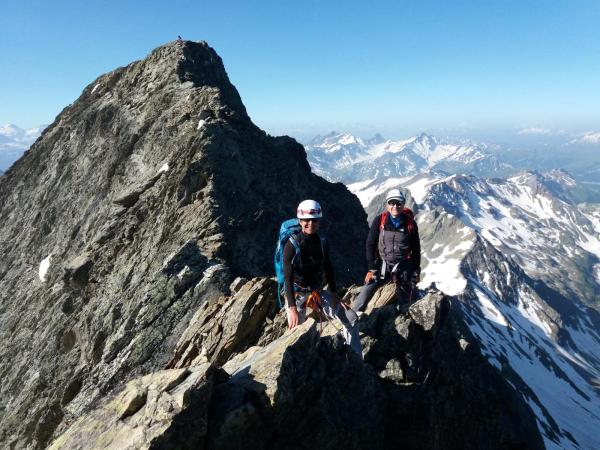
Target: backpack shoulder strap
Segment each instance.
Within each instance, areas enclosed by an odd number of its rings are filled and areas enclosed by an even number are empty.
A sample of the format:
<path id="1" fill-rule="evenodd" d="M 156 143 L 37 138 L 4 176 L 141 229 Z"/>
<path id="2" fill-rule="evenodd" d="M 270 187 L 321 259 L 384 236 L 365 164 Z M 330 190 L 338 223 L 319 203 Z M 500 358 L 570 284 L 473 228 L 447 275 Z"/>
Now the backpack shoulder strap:
<path id="1" fill-rule="evenodd" d="M 297 234 L 292 234 L 288 239 L 290 243 L 294 248 L 295 252 L 294 256 L 292 259 L 292 265 L 295 264 L 299 257 L 300 253 L 300 245 Z"/>
<path id="2" fill-rule="evenodd" d="M 379 228 L 381 230 L 379 231 L 384 230 L 385 223 L 387 215 L 387 212 L 385 211 L 381 213 L 380 220 L 380 224 Z"/>
<path id="3" fill-rule="evenodd" d="M 404 208 L 403 211 L 407 219 L 407 228 L 409 233 L 413 233 L 415 226 L 414 215 L 412 211 L 408 208 Z"/>

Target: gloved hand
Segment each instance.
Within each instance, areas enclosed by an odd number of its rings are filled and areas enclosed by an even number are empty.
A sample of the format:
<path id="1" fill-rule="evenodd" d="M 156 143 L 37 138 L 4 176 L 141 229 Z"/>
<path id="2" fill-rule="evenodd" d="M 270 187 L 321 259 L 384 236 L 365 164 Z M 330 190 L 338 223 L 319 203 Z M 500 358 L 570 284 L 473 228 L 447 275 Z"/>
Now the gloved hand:
<path id="1" fill-rule="evenodd" d="M 369 284 L 374 282 L 376 281 L 377 273 L 376 271 L 368 271 L 366 275 L 365 274 L 364 282 L 365 284 Z"/>
<path id="2" fill-rule="evenodd" d="M 416 284 L 420 282 L 420 272 L 415 271 L 412 273 L 411 282 L 415 284 Z"/>

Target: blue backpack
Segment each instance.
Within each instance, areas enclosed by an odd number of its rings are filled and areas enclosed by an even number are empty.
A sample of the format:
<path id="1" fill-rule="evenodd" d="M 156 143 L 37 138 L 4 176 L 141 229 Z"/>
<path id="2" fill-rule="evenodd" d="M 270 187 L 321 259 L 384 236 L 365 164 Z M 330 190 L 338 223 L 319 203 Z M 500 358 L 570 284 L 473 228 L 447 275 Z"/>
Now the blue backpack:
<path id="1" fill-rule="evenodd" d="M 278 293 L 277 304 L 280 309 L 283 305 L 281 298 L 281 292 L 284 287 L 283 252 L 288 239 L 296 251 L 292 260 L 292 265 L 295 265 L 299 261 L 300 251 L 300 246 L 298 240 L 295 236 L 301 232 L 301 227 L 298 218 L 293 218 L 285 221 L 280 225 L 279 237 L 276 245 L 274 257 L 274 263 L 278 286 Z M 325 255 L 326 239 L 321 236 L 321 248 L 323 255 Z"/>
<path id="2" fill-rule="evenodd" d="M 281 225 L 279 232 L 279 237 L 276 245 L 274 257 L 274 263 L 278 286 L 278 297 L 277 302 L 280 309 L 282 306 L 281 295 L 281 291 L 284 285 L 283 256 L 284 247 L 288 240 L 289 240 L 295 249 L 295 254 L 291 264 L 295 263 L 300 253 L 300 248 L 298 243 L 294 236 L 301 231 L 301 227 L 297 218 L 285 220 Z"/>

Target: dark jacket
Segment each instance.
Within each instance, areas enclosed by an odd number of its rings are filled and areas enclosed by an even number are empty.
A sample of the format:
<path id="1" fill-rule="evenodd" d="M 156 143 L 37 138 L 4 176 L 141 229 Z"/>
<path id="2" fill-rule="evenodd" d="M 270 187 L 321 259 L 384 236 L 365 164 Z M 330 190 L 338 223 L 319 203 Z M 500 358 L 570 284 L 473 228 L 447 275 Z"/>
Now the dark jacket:
<path id="1" fill-rule="evenodd" d="M 313 289 L 320 289 L 324 284 L 328 284 L 331 291 L 336 292 L 336 287 L 334 273 L 330 258 L 328 242 L 324 240 L 324 253 L 322 247 L 321 239 L 318 234 L 308 235 L 300 233 L 294 236 L 300 247 L 300 255 L 292 266 L 292 261 L 296 253 L 294 246 L 288 241 L 284 247 L 283 258 L 283 265 L 285 285 L 285 292 L 286 302 L 288 306 L 295 305 L 293 290 L 294 284 L 301 287 Z"/>
<path id="2" fill-rule="evenodd" d="M 421 255 L 420 246 L 420 241 L 417 224 L 412 217 L 412 212 L 406 208 L 400 215 L 401 223 L 399 229 L 396 229 L 390 220 L 389 213 L 386 212 L 383 230 L 394 232 L 401 232 L 405 234 L 407 249 L 393 261 L 387 261 L 393 263 L 403 262 L 404 269 L 415 271 L 420 273 Z M 369 270 L 381 270 L 382 264 L 382 257 L 379 253 L 379 243 L 381 219 L 381 213 L 373 219 L 368 235 L 366 246 L 366 257 Z M 408 226 L 411 221 L 413 226 Z"/>

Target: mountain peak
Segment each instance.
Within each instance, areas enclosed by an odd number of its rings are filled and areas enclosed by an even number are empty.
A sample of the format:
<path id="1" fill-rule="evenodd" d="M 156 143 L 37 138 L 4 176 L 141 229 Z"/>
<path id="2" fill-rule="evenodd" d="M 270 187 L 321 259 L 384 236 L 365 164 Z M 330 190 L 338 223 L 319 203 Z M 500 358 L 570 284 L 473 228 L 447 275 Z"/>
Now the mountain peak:
<path id="1" fill-rule="evenodd" d="M 416 138 L 416 141 L 418 141 L 423 143 L 427 142 L 427 143 L 435 145 L 437 143 L 437 139 L 433 136 L 430 135 L 425 132 L 421 132 Z"/>
<path id="2" fill-rule="evenodd" d="M 148 371 L 164 366 L 177 341 L 180 325 L 192 320 L 198 308 L 214 304 L 236 276 L 270 276 L 272 272 L 272 242 L 277 235 L 279 223 L 292 215 L 301 199 L 317 198 L 325 211 L 324 234 L 336 223 L 345 223 L 344 233 L 329 233 L 339 283 L 348 283 L 364 272 L 361 249 L 355 245 L 367 232 L 365 214 L 356 198 L 341 185 L 329 183 L 311 173 L 303 147 L 289 137 L 271 137 L 250 122 L 236 89 L 229 81 L 220 58 L 207 44 L 180 41 L 159 47 L 143 59 L 98 77 L 72 105 L 68 106 L 0 180 L 0 292 L 11 293 L 0 297 L 3 308 L 0 335 L 4 349 L 0 363 L 3 382 L 16 388 L 0 401 L 23 405 L 0 417 L 0 440 L 10 434 L 15 447 L 45 448 L 54 431 L 72 420 L 65 413 L 76 415 L 116 384 L 126 381 L 132 371 Z M 43 333 L 38 322 L 43 310 L 46 315 Z M 18 330 L 10 338 L 2 332 L 8 329 Z M 39 338 L 60 344 L 46 347 Z M 267 303 L 276 307 L 272 295 Z"/>
<path id="3" fill-rule="evenodd" d="M 127 104 L 146 100 L 149 96 L 164 95 L 163 100 L 189 94 L 190 89 L 202 89 L 203 96 L 211 105 L 216 116 L 229 118 L 236 115 L 247 120 L 248 117 L 240 96 L 235 87 L 231 84 L 221 59 L 214 49 L 205 42 L 181 41 L 173 41 L 155 49 L 143 59 L 133 62 L 126 67 L 122 67 L 101 76 L 85 88 L 82 95 L 84 100 L 99 100 L 103 103 L 121 95 L 123 91 L 128 92 Z M 114 92 L 118 86 L 121 92 Z M 222 110 L 218 114 L 216 110 Z"/>

